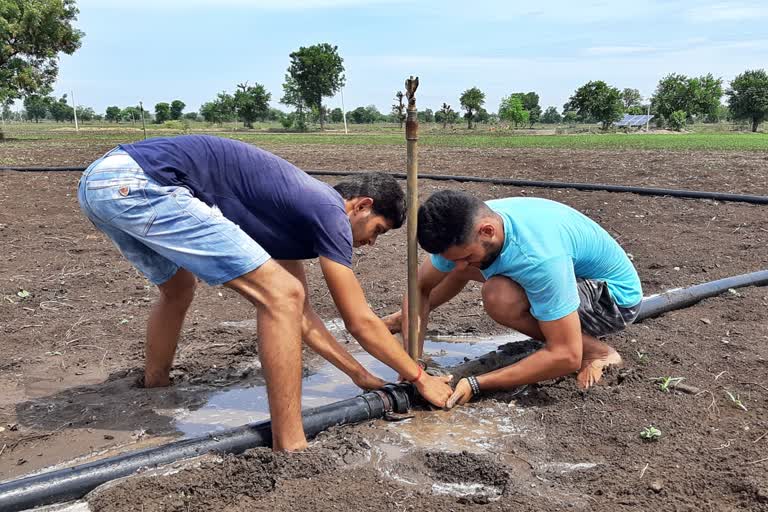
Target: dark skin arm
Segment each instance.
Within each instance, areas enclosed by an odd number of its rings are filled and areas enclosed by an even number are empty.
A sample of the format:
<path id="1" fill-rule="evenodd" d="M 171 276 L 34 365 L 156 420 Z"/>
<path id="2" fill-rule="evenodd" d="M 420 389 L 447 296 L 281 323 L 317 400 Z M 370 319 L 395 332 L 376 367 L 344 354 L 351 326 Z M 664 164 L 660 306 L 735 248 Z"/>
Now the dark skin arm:
<path id="1" fill-rule="evenodd" d="M 583 346 L 580 320 L 576 311 L 556 321 L 538 322 L 546 342 L 545 347 L 515 364 L 476 377 L 481 391 L 490 391 L 515 387 L 560 377 L 578 371 L 581 363 Z M 464 404 L 473 396 L 467 379 L 462 379 L 457 385 L 455 390 L 448 402 L 447 408 Z"/>
<path id="2" fill-rule="evenodd" d="M 433 377 L 423 372 L 415 361 L 411 359 L 383 322 L 370 308 L 360 285 L 351 269 L 328 258 L 320 257 L 320 265 L 331 294 L 349 332 L 365 350 L 413 383 L 421 395 L 435 406 L 443 407 L 452 392 L 449 384 L 452 376 Z"/>

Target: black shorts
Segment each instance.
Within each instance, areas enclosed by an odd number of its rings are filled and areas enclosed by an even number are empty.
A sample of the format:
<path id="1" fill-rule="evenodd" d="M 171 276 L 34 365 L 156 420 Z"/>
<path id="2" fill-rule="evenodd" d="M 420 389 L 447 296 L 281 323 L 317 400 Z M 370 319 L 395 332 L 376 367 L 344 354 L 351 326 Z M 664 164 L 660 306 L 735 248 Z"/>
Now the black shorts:
<path id="1" fill-rule="evenodd" d="M 605 336 L 622 330 L 635 321 L 640 309 L 640 304 L 627 308 L 619 306 L 615 303 L 609 292 L 608 288 L 605 282 L 597 280 L 577 279 L 577 286 L 580 299 L 580 304 L 577 311 L 581 322 L 582 331 L 595 337 Z"/>

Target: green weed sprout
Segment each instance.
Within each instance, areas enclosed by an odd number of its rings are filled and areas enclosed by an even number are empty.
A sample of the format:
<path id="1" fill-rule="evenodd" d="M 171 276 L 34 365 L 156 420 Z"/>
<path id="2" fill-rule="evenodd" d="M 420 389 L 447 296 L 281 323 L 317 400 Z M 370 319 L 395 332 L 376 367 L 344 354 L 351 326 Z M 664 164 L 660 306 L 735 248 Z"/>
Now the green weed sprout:
<path id="1" fill-rule="evenodd" d="M 729 391 L 726 390 L 726 394 L 734 405 L 740 408 L 746 412 L 748 410 L 747 409 L 741 401 L 738 395 L 735 395 Z"/>
<path id="2" fill-rule="evenodd" d="M 672 388 L 684 380 L 684 377 L 661 377 L 656 379 L 659 384 L 659 389 L 664 392 L 669 393 L 670 391 L 670 385 Z"/>
<path id="3" fill-rule="evenodd" d="M 662 432 L 657 428 L 651 425 L 647 427 L 640 432 L 640 437 L 647 441 L 654 441 L 658 440 L 661 436 Z"/>

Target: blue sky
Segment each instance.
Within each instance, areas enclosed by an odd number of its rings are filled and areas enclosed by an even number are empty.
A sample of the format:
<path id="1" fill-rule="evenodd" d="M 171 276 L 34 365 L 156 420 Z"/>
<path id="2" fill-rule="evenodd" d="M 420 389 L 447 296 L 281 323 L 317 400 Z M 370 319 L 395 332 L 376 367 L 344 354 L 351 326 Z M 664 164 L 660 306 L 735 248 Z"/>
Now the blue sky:
<path id="1" fill-rule="evenodd" d="M 63 56 L 54 92 L 58 95 L 74 90 L 77 102 L 101 112 L 109 105 L 135 105 L 140 98 L 150 110 L 159 101 L 183 100 L 191 111 L 223 90 L 232 92 L 239 82 L 262 83 L 272 94 L 274 107 L 288 108 L 278 104 L 290 52 L 300 47 L 325 41 L 338 46 L 346 68 L 345 109 L 372 104 L 388 112 L 394 95 L 408 75 L 419 75 L 421 83 L 417 96 L 419 109 L 436 108 L 445 100 L 458 110 L 460 92 L 475 85 L 486 93 L 486 109 L 496 112 L 500 99 L 512 92 L 533 90 L 540 94 L 542 107 L 553 105 L 560 109 L 573 90 L 587 81 L 601 79 L 619 88 L 633 87 L 650 96 L 659 78 L 673 71 L 693 76 L 710 72 L 728 81 L 743 70 L 768 67 L 768 5 L 767 1 L 543 0 L 532 2 L 497 1 L 277 0 L 80 0 L 78 27 L 86 33 L 81 49 L 71 56 Z M 340 96 L 326 100 L 329 107 L 341 106 Z"/>

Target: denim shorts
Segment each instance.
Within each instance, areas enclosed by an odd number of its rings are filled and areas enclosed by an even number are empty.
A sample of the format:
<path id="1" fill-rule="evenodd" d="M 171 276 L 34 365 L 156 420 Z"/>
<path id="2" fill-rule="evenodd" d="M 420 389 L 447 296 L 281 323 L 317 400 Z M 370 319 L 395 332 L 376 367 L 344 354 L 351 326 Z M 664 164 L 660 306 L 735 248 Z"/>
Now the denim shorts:
<path id="1" fill-rule="evenodd" d="M 122 254 L 153 284 L 159 285 L 173 277 L 179 268 L 185 268 L 210 285 L 222 284 L 258 268 L 270 259 L 270 255 L 235 224 L 223 216 L 219 210 L 200 201 L 186 187 L 164 186 L 145 173 L 135 160 L 122 149 L 116 148 L 89 166 L 81 178 L 78 190 L 78 199 L 83 212 L 97 228 L 108 236 Z"/>
<path id="2" fill-rule="evenodd" d="M 577 286 L 580 299 L 580 304 L 578 310 L 582 331 L 595 337 L 601 337 L 621 331 L 634 322 L 639 313 L 640 304 L 630 307 L 623 307 L 616 304 L 609 291 L 607 285 L 604 281 L 587 279 L 577 279 Z"/>

